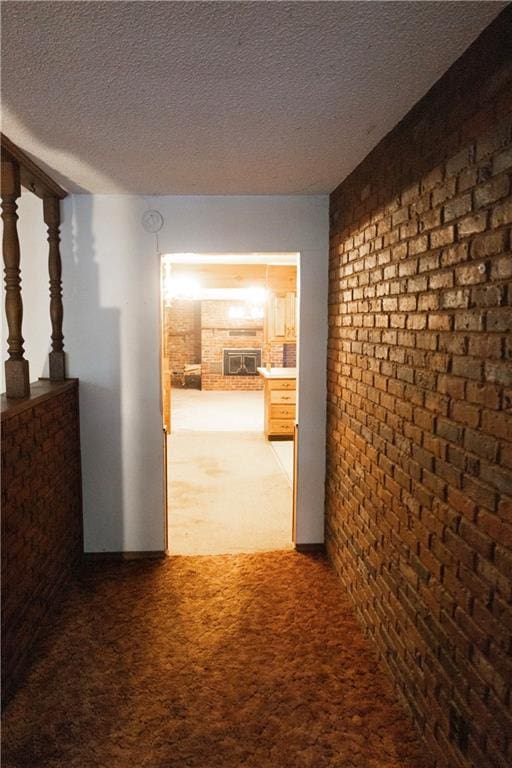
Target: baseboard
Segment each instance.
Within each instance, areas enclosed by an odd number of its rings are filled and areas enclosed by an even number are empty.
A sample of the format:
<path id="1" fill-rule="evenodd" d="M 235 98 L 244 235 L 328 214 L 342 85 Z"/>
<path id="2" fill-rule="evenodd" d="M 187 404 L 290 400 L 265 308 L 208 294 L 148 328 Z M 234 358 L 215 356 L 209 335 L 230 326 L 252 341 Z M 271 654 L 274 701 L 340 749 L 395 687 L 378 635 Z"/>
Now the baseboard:
<path id="1" fill-rule="evenodd" d="M 166 551 L 152 550 L 150 551 L 124 551 L 102 552 L 89 552 L 83 553 L 83 558 L 85 561 L 112 560 L 123 561 L 147 559 L 162 559 L 166 557 Z"/>
<path id="2" fill-rule="evenodd" d="M 318 554 L 325 554 L 326 550 L 325 543 L 321 542 L 319 543 L 305 543 L 301 544 L 297 543 L 295 545 L 295 550 L 300 553 L 305 554 L 317 553 Z"/>

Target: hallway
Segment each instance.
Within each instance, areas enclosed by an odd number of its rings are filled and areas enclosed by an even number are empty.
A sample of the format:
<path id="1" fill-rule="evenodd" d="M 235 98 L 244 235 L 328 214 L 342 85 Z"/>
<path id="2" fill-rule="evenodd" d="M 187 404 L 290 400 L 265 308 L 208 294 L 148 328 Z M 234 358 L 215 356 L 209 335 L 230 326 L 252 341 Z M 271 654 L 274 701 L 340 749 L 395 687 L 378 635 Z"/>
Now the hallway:
<path id="1" fill-rule="evenodd" d="M 5 278 L 1 419 L 1 686 L 5 708 L 3 766 L 15 768 L 512 768 L 512 2 L 481 0 L 450 2 L 221 2 L 188 0 L 67 2 L 13 1 L 2 3 L 1 195 Z M 330 563 L 310 554 L 326 550 Z"/>
<path id="2" fill-rule="evenodd" d="M 429 768 L 419 739 L 359 627 L 337 577 L 323 559 L 283 552 L 235 556 L 170 558 L 162 562 L 90 563 L 69 593 L 61 611 L 48 626 L 26 683 L 6 710 L 3 733 L 3 768 L 95 768 L 100 766 L 150 768 L 383 768 Z"/>

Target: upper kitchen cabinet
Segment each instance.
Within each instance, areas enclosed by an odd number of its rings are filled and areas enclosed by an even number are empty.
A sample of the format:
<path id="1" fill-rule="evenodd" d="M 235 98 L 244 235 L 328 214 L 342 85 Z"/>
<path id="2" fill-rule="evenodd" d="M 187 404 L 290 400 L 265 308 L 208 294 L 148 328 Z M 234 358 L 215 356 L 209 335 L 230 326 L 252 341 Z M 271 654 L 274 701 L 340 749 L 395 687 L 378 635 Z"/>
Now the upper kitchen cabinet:
<path id="1" fill-rule="evenodd" d="M 269 295 L 267 307 L 267 340 L 271 342 L 285 343 L 296 341 L 296 293 L 289 291 L 287 292 L 273 292 Z"/>

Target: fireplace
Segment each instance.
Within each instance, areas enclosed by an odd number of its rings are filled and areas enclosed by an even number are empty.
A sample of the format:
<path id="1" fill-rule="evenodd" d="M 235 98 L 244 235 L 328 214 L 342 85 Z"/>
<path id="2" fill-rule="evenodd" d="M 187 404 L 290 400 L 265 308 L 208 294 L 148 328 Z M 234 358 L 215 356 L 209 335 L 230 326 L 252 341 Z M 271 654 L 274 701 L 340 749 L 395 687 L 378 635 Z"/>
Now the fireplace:
<path id="1" fill-rule="evenodd" d="M 261 367 L 261 349 L 223 349 L 223 373 L 227 376 L 257 376 L 257 367 Z"/>

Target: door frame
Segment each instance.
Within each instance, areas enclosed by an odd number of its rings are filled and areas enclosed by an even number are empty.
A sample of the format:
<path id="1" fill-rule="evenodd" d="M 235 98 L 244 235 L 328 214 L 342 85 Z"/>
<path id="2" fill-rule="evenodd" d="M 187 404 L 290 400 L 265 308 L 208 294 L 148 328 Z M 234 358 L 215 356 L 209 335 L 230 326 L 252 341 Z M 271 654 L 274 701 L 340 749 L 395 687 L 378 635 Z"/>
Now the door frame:
<path id="1" fill-rule="evenodd" d="M 168 254 L 159 254 L 160 284 L 160 338 L 159 342 L 160 386 L 160 409 L 162 417 L 163 457 L 163 481 L 164 485 L 163 506 L 165 554 L 170 557 L 169 544 L 169 510 L 168 487 L 169 458 L 168 453 L 168 438 L 171 433 L 171 422 L 172 406 L 171 399 L 172 385 L 170 380 L 166 381 L 165 377 L 171 374 L 164 367 L 164 339 L 165 335 L 164 320 L 164 297 L 165 259 Z M 296 323 L 296 368 L 297 372 L 296 383 L 296 408 L 293 441 L 293 472 L 291 522 L 291 544 L 296 545 L 298 495 L 298 468 L 299 426 L 298 421 L 300 390 L 299 391 L 300 337 L 301 293 L 300 287 L 301 253 L 297 251 L 282 252 L 296 256 L 296 301 L 295 305 Z M 242 258 L 246 254 L 238 254 Z M 220 258 L 223 253 L 217 254 Z M 262 251 L 257 253 L 266 254 Z M 255 262 L 259 264 L 264 262 Z"/>

